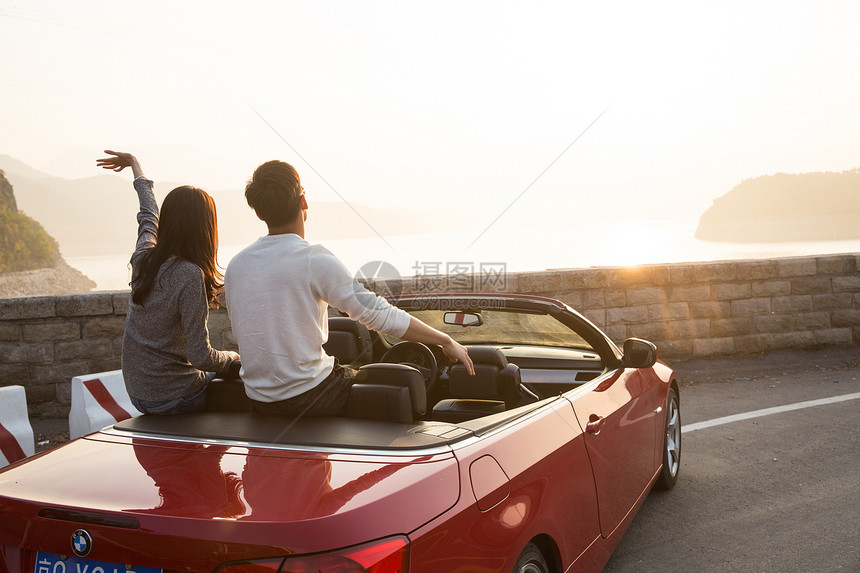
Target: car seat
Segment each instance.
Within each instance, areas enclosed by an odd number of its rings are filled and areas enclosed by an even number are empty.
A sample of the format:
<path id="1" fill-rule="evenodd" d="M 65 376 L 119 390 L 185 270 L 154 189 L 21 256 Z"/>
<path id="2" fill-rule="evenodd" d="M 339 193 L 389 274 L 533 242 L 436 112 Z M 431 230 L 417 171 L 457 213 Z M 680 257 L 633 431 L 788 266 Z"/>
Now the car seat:
<path id="1" fill-rule="evenodd" d="M 411 422 L 425 414 L 427 401 L 425 383 L 421 374 L 416 368 L 401 364 L 373 363 L 360 367 L 356 374 L 356 380 L 350 390 L 347 413 L 348 417 L 407 423 Z"/>
<path id="2" fill-rule="evenodd" d="M 454 364 L 449 368 L 448 381 L 448 398 L 440 400 L 432 409 L 432 419 L 435 420 L 455 423 L 505 411 L 517 406 L 521 377 L 518 365 L 508 363 L 504 354 L 498 348 L 473 346 L 467 348 L 475 369 L 475 375 L 471 376 L 463 365 L 459 363 Z"/>

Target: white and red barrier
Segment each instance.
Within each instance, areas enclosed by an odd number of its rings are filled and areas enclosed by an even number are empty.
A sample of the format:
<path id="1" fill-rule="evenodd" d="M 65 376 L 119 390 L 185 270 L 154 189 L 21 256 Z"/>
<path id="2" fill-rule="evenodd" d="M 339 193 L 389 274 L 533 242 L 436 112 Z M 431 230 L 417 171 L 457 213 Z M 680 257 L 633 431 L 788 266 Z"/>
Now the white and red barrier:
<path id="1" fill-rule="evenodd" d="M 24 387 L 15 385 L 11 386 L 0 387 L 0 468 L 35 454 L 34 434 L 29 419 Z"/>
<path id="2" fill-rule="evenodd" d="M 69 417 L 70 440 L 99 430 L 120 421 L 142 415 L 132 404 L 126 389 L 121 370 L 113 371 L 73 377 L 71 384 L 71 406 Z"/>

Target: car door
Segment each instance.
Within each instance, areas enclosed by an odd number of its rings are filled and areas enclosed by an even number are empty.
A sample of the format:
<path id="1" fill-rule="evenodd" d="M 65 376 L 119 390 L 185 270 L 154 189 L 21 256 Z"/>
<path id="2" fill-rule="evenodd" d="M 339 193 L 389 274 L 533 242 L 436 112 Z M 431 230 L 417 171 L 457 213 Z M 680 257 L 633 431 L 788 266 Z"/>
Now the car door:
<path id="1" fill-rule="evenodd" d="M 650 377 L 640 370 L 629 368 L 611 372 L 568 394 L 579 422 L 584 432 L 586 449 L 590 459 L 597 489 L 601 532 L 605 538 L 612 533 L 646 490 L 656 470 L 654 453 L 657 446 L 655 431 L 656 417 L 661 413 L 657 377 Z"/>

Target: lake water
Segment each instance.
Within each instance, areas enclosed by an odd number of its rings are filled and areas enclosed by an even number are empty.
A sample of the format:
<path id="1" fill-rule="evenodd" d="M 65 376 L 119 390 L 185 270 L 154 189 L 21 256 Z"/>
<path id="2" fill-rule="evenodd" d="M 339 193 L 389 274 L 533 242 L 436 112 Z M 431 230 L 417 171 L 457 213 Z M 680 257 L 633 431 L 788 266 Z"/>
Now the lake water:
<path id="1" fill-rule="evenodd" d="M 860 240 L 746 244 L 703 241 L 693 238 L 697 220 L 680 221 L 622 221 L 606 223 L 579 223 L 569 226 L 526 227 L 516 230 L 492 227 L 477 240 L 480 230 L 394 236 L 382 238 L 376 237 L 346 240 L 319 240 L 309 235 L 310 242 L 321 242 L 341 259 L 354 273 L 371 261 L 384 261 L 394 266 L 402 276 L 477 271 L 483 266 L 513 272 L 596 266 L 617 266 L 643 264 L 766 258 L 817 254 L 860 253 Z M 125 255 L 70 257 L 67 261 L 95 281 L 99 291 L 128 289 L 129 276 L 128 263 L 130 253 Z M 246 245 L 221 245 L 218 262 L 223 266 Z"/>

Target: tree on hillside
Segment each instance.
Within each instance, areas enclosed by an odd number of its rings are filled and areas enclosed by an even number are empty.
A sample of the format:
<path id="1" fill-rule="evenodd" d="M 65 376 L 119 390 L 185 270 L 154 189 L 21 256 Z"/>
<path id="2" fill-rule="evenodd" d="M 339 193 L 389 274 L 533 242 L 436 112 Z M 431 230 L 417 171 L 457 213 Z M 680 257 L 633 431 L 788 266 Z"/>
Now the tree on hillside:
<path id="1" fill-rule="evenodd" d="M 0 171 L 0 273 L 29 270 L 53 266 L 53 263 L 59 252 L 58 244 L 44 229 L 40 224 L 17 209 L 12 188 L 2 171 Z"/>

